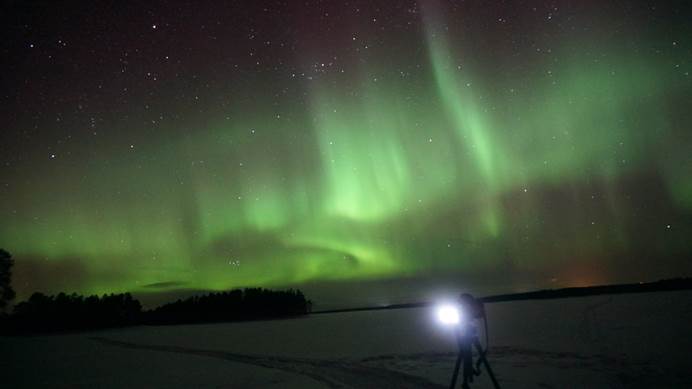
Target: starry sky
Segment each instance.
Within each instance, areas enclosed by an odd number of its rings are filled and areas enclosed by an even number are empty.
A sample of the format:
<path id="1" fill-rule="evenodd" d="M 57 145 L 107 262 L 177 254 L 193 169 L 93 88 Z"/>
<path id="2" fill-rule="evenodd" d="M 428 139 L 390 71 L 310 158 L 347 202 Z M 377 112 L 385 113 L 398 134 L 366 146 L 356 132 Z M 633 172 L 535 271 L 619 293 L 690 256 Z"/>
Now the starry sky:
<path id="1" fill-rule="evenodd" d="M 251 286 L 298 287 L 323 304 L 388 303 L 419 299 L 445 288 L 469 289 L 481 294 L 553 287 L 644 281 L 692 274 L 692 17 L 687 1 L 305 1 L 125 1 L 57 2 L 5 1 L 2 6 L 0 145 L 0 245 L 16 258 L 14 285 L 21 299 L 35 291 L 93 293 L 130 291 L 144 297 Z"/>

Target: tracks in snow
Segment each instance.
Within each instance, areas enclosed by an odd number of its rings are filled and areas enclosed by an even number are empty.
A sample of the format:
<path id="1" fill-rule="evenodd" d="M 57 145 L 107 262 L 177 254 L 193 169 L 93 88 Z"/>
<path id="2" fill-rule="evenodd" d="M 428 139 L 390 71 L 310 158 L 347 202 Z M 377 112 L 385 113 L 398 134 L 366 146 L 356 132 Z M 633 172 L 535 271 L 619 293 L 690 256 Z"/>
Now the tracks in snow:
<path id="1" fill-rule="evenodd" d="M 299 358 L 293 358 L 277 356 L 251 355 L 233 353 L 224 351 L 208 350 L 168 345 L 161 345 L 141 344 L 121 341 L 100 337 L 91 337 L 91 339 L 110 346 L 139 350 L 146 350 L 175 353 L 215 358 L 267 368 L 276 369 L 309 377 L 332 388 L 347 388 L 351 387 L 364 388 L 373 388 L 394 387 L 403 389 L 410 388 L 434 388 L 438 389 L 444 387 L 417 376 L 381 368 L 368 367 L 361 363 L 352 361 Z"/>

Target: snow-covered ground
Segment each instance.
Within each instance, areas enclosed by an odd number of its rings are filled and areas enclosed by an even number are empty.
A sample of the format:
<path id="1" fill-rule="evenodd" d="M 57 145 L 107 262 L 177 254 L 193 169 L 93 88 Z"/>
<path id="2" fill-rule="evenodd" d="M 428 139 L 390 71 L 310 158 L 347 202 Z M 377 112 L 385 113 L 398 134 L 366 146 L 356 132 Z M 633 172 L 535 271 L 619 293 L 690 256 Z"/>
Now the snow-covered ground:
<path id="1" fill-rule="evenodd" d="M 20 338 L 0 338 L 0 386 L 4 388 L 48 387 L 53 388 L 341 388 L 446 388 L 452 372 L 456 351 L 453 334 L 436 322 L 432 308 L 409 309 L 313 315 L 302 319 L 219 324 L 130 328 L 77 334 Z M 490 362 L 503 388 L 692 388 L 692 291 L 643 294 L 613 295 L 553 300 L 486 304 L 490 328 Z M 484 373 L 472 384 L 472 388 L 490 388 L 490 381 Z"/>

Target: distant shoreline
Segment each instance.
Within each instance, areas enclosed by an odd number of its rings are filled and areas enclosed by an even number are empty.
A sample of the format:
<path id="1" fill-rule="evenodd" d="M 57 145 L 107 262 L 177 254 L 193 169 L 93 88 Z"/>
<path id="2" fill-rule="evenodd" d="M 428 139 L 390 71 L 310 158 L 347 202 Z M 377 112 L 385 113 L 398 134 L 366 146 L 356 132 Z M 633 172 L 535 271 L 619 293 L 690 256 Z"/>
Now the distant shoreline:
<path id="1" fill-rule="evenodd" d="M 512 301 L 569 298 L 611 294 L 623 294 L 657 292 L 684 290 L 692 290 L 692 278 L 676 278 L 651 282 L 639 283 L 604 285 L 584 287 L 571 287 L 556 289 L 547 289 L 528 292 L 524 292 L 486 296 L 480 298 L 484 303 L 507 302 Z M 338 309 L 315 311 L 309 313 L 309 315 L 335 313 L 382 310 L 405 309 L 426 307 L 434 304 L 434 302 L 429 302 L 406 303 L 372 307 L 361 307 Z"/>

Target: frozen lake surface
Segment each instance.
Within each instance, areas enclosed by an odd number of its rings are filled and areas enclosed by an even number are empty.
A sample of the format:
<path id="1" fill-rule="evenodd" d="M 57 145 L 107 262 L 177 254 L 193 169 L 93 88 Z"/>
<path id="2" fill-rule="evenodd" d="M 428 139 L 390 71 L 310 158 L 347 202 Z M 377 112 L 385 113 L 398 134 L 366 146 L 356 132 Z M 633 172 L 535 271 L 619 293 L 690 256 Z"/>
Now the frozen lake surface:
<path id="1" fill-rule="evenodd" d="M 76 334 L 19 338 L 0 337 L 0 369 L 6 388 L 96 388 L 445 388 L 449 383 L 456 354 L 453 333 L 436 322 L 432 308 L 322 314 L 291 320 L 175 326 L 146 326 Z M 673 388 L 692 387 L 692 291 L 640 294 L 610 295 L 568 299 L 523 301 L 487 304 L 490 332 L 489 360 L 503 388 Z M 481 374 L 471 388 L 492 388 L 487 375 Z"/>

